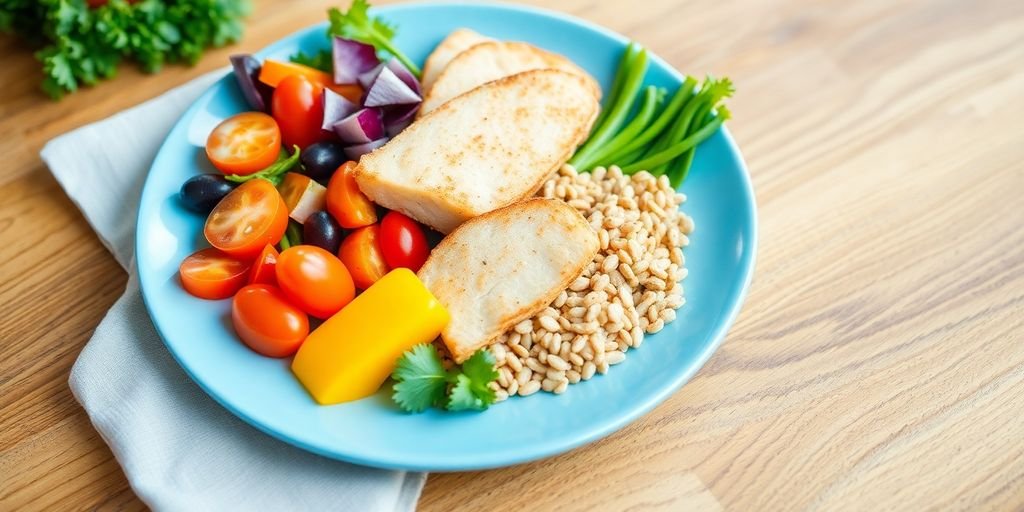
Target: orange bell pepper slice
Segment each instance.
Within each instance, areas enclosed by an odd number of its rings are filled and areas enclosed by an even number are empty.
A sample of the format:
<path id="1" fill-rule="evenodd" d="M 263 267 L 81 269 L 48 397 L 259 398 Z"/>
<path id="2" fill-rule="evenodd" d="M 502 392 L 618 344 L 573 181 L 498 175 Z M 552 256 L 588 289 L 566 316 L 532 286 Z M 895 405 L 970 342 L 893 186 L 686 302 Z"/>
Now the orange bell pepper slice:
<path id="1" fill-rule="evenodd" d="M 312 82 L 334 91 L 353 102 L 359 102 L 363 90 L 356 84 L 334 84 L 332 75 L 314 68 L 299 64 L 271 59 L 265 59 L 258 80 L 269 86 L 276 88 L 280 82 L 290 75 L 303 75 Z"/>

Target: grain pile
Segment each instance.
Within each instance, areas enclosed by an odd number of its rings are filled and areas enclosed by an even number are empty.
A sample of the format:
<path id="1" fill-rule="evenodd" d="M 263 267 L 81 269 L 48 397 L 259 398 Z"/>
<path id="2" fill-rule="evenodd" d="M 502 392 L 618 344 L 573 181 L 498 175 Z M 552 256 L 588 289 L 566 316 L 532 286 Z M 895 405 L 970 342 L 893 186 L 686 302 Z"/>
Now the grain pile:
<path id="1" fill-rule="evenodd" d="M 496 359 L 499 376 L 495 386 L 499 401 L 513 395 L 528 396 L 541 390 L 562 394 L 568 386 L 607 372 L 611 366 L 625 361 L 627 350 L 641 346 L 645 333 L 656 333 L 676 318 L 676 310 L 684 304 L 682 281 L 686 276 L 683 252 L 694 222 L 678 209 L 686 197 L 674 191 L 665 176 L 656 178 L 646 171 L 625 177 L 618 167 L 598 168 L 590 173 L 579 173 L 568 164 L 543 185 L 540 196 L 563 200 L 581 212 L 598 234 L 601 246 L 597 255 L 580 276 L 546 308 L 532 319 L 525 320 L 503 335 L 489 348 Z"/>

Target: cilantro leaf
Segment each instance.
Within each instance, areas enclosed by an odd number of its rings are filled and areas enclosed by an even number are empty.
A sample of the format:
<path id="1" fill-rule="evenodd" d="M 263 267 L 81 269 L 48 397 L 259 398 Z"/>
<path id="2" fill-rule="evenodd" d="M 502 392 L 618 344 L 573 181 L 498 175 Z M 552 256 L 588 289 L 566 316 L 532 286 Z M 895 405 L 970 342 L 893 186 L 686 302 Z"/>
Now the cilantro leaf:
<path id="1" fill-rule="evenodd" d="M 242 183 L 255 179 L 264 179 L 270 182 L 276 186 L 280 184 L 284 174 L 296 166 L 300 158 L 300 148 L 297 146 L 293 146 L 293 152 L 291 156 L 287 156 L 286 150 L 282 149 L 278 156 L 277 161 L 269 166 L 255 173 L 247 175 L 226 175 L 225 179 L 237 183 Z"/>
<path id="2" fill-rule="evenodd" d="M 474 388 L 472 380 L 464 374 L 459 373 L 457 377 L 455 384 L 452 388 L 447 402 L 445 407 L 450 411 L 477 410 L 485 410 L 490 403 L 483 400 L 474 392 Z"/>
<path id="3" fill-rule="evenodd" d="M 288 58 L 292 62 L 310 67 L 329 73 L 333 73 L 333 60 L 332 53 L 327 50 L 322 50 L 309 56 L 301 50 Z"/>
<path id="4" fill-rule="evenodd" d="M 495 361 L 489 350 L 481 349 L 464 362 L 452 388 L 447 406 L 448 410 L 454 411 L 463 410 L 484 410 L 495 401 L 495 393 L 489 384 L 498 378 L 498 373 L 495 368 Z"/>
<path id="5" fill-rule="evenodd" d="M 394 402 L 406 412 L 421 412 L 433 405 L 446 408 L 450 411 L 475 410 L 483 410 L 495 402 L 496 395 L 489 385 L 498 378 L 493 356 L 485 349 L 479 350 L 457 370 L 446 371 L 436 348 L 431 344 L 421 344 L 404 353 L 399 359 L 391 377 L 396 381 L 392 397 Z"/>
<path id="6" fill-rule="evenodd" d="M 499 375 L 495 367 L 496 362 L 491 352 L 485 349 L 480 349 L 472 356 L 462 364 L 461 370 L 472 382 L 474 391 L 478 396 L 485 397 L 490 397 L 490 402 L 493 402 L 493 397 L 494 393 L 488 385 L 497 379 Z"/>
<path id="7" fill-rule="evenodd" d="M 429 407 L 442 401 L 447 387 L 449 376 L 443 365 L 435 347 L 430 344 L 419 344 L 403 354 L 399 359 L 392 376 L 396 382 L 392 397 L 396 404 L 406 412 L 421 412 Z"/>
<path id="8" fill-rule="evenodd" d="M 396 32 L 396 27 L 381 19 L 370 16 L 368 11 L 370 6 L 366 0 L 353 0 L 348 11 L 344 12 L 337 8 L 332 8 L 327 12 L 330 23 L 328 36 L 337 36 L 369 44 L 394 56 L 418 78 L 422 75 L 419 67 L 393 44 L 392 40 Z"/>

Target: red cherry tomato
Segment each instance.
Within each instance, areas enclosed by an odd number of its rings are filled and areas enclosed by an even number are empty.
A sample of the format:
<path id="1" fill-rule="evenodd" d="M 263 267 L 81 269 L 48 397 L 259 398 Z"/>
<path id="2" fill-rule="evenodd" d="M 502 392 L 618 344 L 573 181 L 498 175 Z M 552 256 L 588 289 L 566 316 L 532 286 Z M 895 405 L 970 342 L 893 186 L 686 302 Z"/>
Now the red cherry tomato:
<path id="1" fill-rule="evenodd" d="M 321 129 L 324 114 L 322 98 L 324 86 L 311 82 L 307 77 L 300 75 L 289 75 L 279 83 L 273 94 L 271 108 L 272 114 L 278 125 L 285 145 L 290 148 L 296 144 L 302 149 L 316 142 L 329 139 L 331 134 Z"/>
<path id="2" fill-rule="evenodd" d="M 294 354 L 309 333 L 309 324 L 306 314 L 288 302 L 281 290 L 271 285 L 263 284 L 251 284 L 239 290 L 232 301 L 232 320 L 235 330 L 244 343 L 257 353 L 270 357 L 285 357 Z"/>
<path id="3" fill-rule="evenodd" d="M 319 247 L 308 245 L 298 245 L 281 252 L 276 262 L 276 275 L 278 284 L 293 304 L 315 317 L 323 319 L 328 318 L 350 302 L 356 296 L 353 280 L 346 267 L 336 256 Z"/>
<path id="4" fill-rule="evenodd" d="M 380 246 L 380 229 L 378 225 L 370 225 L 356 230 L 347 236 L 342 243 L 339 252 L 339 257 L 351 274 L 356 287 L 363 290 L 367 289 L 375 282 L 381 278 L 388 272 L 388 268 L 384 260 Z"/>
<path id="5" fill-rule="evenodd" d="M 367 198 L 358 187 L 354 177 L 353 172 L 357 164 L 352 160 L 341 165 L 332 175 L 327 187 L 326 202 L 327 211 L 335 218 L 341 226 L 347 229 L 352 229 L 375 224 L 378 220 L 374 203 Z"/>
<path id="6" fill-rule="evenodd" d="M 288 222 L 288 209 L 277 190 L 270 182 L 262 179 L 254 179 L 244 183 L 224 197 L 209 215 L 204 228 L 204 235 L 211 245 L 235 257 L 250 261 L 260 253 L 266 245 L 277 243 L 284 233 Z"/>
<path id="7" fill-rule="evenodd" d="M 200 298 L 213 300 L 229 298 L 245 284 L 250 265 L 248 262 L 231 256 L 215 248 L 207 248 L 196 252 L 184 259 L 179 268 L 179 273 L 183 288 L 192 295 Z"/>
<path id="8" fill-rule="evenodd" d="M 279 254 L 277 250 L 273 246 L 268 244 L 264 248 L 253 264 L 248 277 L 248 284 L 269 284 L 276 285 L 276 276 L 275 271 L 276 261 Z"/>
<path id="9" fill-rule="evenodd" d="M 384 259 L 390 269 L 407 268 L 417 272 L 429 257 L 430 249 L 423 230 L 418 223 L 396 211 L 391 211 L 386 214 L 381 222 L 381 246 Z"/>

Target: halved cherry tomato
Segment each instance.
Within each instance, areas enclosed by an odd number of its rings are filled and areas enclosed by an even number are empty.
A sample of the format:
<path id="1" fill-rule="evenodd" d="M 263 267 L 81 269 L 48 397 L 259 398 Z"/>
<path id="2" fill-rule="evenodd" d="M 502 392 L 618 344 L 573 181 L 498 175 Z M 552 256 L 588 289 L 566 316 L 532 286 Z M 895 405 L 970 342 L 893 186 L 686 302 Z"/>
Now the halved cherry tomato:
<path id="1" fill-rule="evenodd" d="M 430 250 L 423 229 L 418 223 L 406 216 L 396 211 L 389 211 L 381 221 L 381 246 L 384 258 L 389 268 L 408 268 L 416 272 L 424 264 L 429 256 Z"/>
<path id="2" fill-rule="evenodd" d="M 277 243 L 284 233 L 288 222 L 288 212 L 287 207 L 274 186 L 268 181 L 261 179 L 253 179 L 244 183 L 224 197 L 217 205 L 207 218 L 204 230 L 205 237 L 213 246 L 237 258 L 251 261 L 267 245 Z"/>
<path id="3" fill-rule="evenodd" d="M 249 273 L 248 280 L 248 284 L 272 284 L 276 285 L 276 276 L 275 271 L 276 261 L 279 254 L 273 245 L 268 244 L 264 248 L 253 264 Z"/>
<path id="4" fill-rule="evenodd" d="M 339 250 L 339 257 L 351 274 L 356 287 L 363 290 L 367 289 L 375 282 L 381 278 L 388 272 L 388 268 L 384 260 L 379 241 L 380 235 L 380 229 L 378 225 L 370 225 L 355 230 L 344 239 Z"/>
<path id="5" fill-rule="evenodd" d="M 276 266 L 276 275 L 278 284 L 292 303 L 313 316 L 322 319 L 328 318 L 350 302 L 355 297 L 355 290 L 352 278 L 345 265 L 334 255 L 319 247 L 308 245 L 297 245 L 283 251 L 278 258 Z"/>
<path id="6" fill-rule="evenodd" d="M 232 302 L 232 322 L 235 330 L 244 343 L 257 353 L 270 357 L 285 357 L 294 354 L 308 335 L 309 331 L 309 321 L 306 314 L 288 302 L 287 298 L 281 290 L 271 285 L 263 284 L 251 284 L 238 291 Z"/>
<path id="7" fill-rule="evenodd" d="M 245 284 L 250 266 L 248 262 L 231 256 L 215 248 L 207 248 L 198 251 L 185 258 L 180 265 L 179 272 L 183 288 L 189 293 L 199 298 L 215 300 L 228 298 L 235 294 Z"/>
<path id="8" fill-rule="evenodd" d="M 353 176 L 353 171 L 356 166 L 356 162 L 350 161 L 343 164 L 332 176 L 328 184 L 326 202 L 327 210 L 338 222 L 343 228 L 352 229 L 370 225 L 377 222 L 376 206 L 360 190 Z"/>
<path id="9" fill-rule="evenodd" d="M 215 127 L 207 139 L 206 153 L 210 161 L 217 169 L 226 174 L 248 175 L 263 169 L 274 163 L 281 150 L 281 133 L 277 123 L 271 116 L 260 112 L 245 112 L 228 118 Z"/>
<path id="10" fill-rule="evenodd" d="M 308 66 L 290 62 L 280 61 L 272 59 L 265 59 L 260 72 L 259 81 L 276 89 L 287 76 L 298 75 L 303 76 L 311 82 L 332 90 L 343 96 L 350 101 L 359 102 L 363 91 L 358 85 L 350 84 L 335 84 L 332 75 Z"/>
<path id="11" fill-rule="evenodd" d="M 321 129 L 324 114 L 322 97 L 323 86 L 310 80 L 302 75 L 291 75 L 284 78 L 274 91 L 271 104 L 271 112 L 280 128 L 284 143 L 288 148 L 297 145 L 302 149 L 314 143 L 328 139 L 333 135 Z"/>

